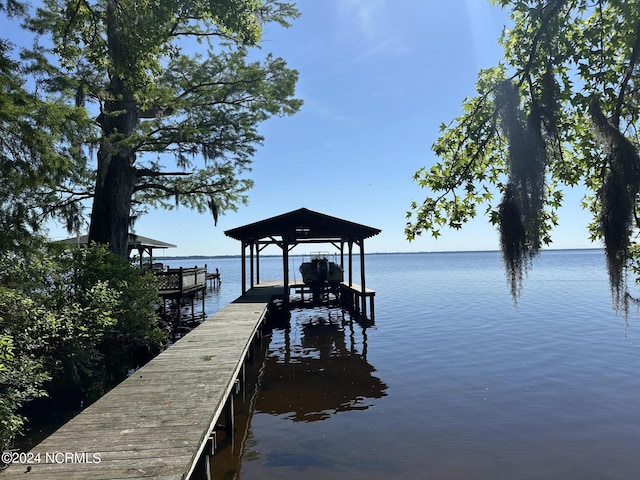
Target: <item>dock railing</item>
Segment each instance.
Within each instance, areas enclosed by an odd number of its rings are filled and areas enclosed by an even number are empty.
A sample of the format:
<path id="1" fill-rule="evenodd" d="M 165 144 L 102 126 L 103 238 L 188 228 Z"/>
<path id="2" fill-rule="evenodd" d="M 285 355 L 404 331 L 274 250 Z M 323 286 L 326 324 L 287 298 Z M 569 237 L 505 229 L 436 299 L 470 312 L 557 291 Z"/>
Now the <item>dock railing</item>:
<path id="1" fill-rule="evenodd" d="M 155 272 L 158 279 L 159 294 L 168 293 L 188 293 L 194 290 L 203 289 L 206 287 L 207 275 L 207 266 L 203 267 L 183 268 L 183 267 L 171 269 L 171 268 L 161 272 Z"/>

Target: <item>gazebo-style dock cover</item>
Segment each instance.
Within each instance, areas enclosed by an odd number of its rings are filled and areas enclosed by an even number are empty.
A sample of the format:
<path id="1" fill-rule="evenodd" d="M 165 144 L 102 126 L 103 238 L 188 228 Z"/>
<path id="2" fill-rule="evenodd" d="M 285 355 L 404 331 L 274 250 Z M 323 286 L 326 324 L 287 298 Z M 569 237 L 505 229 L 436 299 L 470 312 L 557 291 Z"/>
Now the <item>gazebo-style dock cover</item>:
<path id="1" fill-rule="evenodd" d="M 277 245 L 283 250 L 283 268 L 285 292 L 289 292 L 288 263 L 288 254 L 297 244 L 310 243 L 330 243 L 340 250 L 340 264 L 344 269 L 344 253 L 346 244 L 348 253 L 348 285 L 353 286 L 352 264 L 353 250 L 353 244 L 359 246 L 360 260 L 360 279 L 362 291 L 366 293 L 365 277 L 364 240 L 380 233 L 380 229 L 367 226 L 303 208 L 250 224 L 225 231 L 226 235 L 241 242 L 242 266 L 242 294 L 246 294 L 246 251 L 248 246 L 250 254 L 250 286 L 260 282 L 259 259 L 260 252 L 268 245 Z"/>

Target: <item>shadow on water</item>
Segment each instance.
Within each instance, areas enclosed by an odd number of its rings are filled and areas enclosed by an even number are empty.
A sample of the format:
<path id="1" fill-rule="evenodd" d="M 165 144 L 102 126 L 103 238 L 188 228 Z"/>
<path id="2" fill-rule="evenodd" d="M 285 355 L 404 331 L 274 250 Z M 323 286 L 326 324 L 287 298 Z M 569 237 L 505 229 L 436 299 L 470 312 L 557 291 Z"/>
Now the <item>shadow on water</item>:
<path id="1" fill-rule="evenodd" d="M 211 479 L 239 479 L 242 460 L 257 454 L 250 449 L 252 441 L 251 422 L 253 414 L 269 414 L 295 422 L 312 422 L 326 420 L 341 412 L 365 410 L 373 405 L 373 401 L 386 395 L 387 385 L 374 375 L 375 368 L 367 362 L 367 324 L 352 320 L 348 314 L 339 309 L 316 308 L 292 310 L 289 324 L 281 327 L 272 327 L 266 333 L 250 367 L 246 372 L 246 394 L 236 399 L 235 416 L 236 433 L 233 441 L 222 438 L 215 455 L 210 459 Z M 269 464 L 292 463 L 285 451 L 281 458 L 274 454 L 267 459 Z M 297 459 L 307 465 L 310 459 Z"/>

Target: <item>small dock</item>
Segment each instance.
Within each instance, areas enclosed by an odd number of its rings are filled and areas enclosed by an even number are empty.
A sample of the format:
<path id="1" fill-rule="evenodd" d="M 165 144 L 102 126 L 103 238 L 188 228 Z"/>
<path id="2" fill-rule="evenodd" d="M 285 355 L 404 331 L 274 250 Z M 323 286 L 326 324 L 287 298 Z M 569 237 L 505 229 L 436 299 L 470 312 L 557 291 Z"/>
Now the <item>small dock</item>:
<path id="1" fill-rule="evenodd" d="M 182 326 L 183 321 L 182 308 L 187 302 L 190 307 L 190 315 L 184 319 L 189 321 L 189 326 L 193 327 L 196 322 L 202 322 L 205 318 L 205 292 L 208 281 L 212 281 L 212 274 L 208 273 L 206 264 L 204 267 L 181 268 L 172 268 L 153 270 L 158 282 L 158 293 L 162 300 L 162 307 L 161 314 L 164 319 L 170 321 L 174 336 Z M 200 311 L 196 314 L 195 305 L 195 298 L 200 296 L 202 303 Z M 167 308 L 167 302 L 170 302 L 170 309 Z M 219 272 L 216 277 L 219 279 Z"/>
<path id="2" fill-rule="evenodd" d="M 208 277 L 206 264 L 204 267 L 182 268 L 171 268 L 161 271 L 155 272 L 158 281 L 159 295 L 170 298 L 174 296 L 186 296 L 203 290 L 206 286 L 206 282 Z"/>
<path id="3" fill-rule="evenodd" d="M 259 337 L 271 297 L 281 289 L 268 287 L 254 289 L 216 313 L 36 446 L 25 458 L 32 458 L 29 463 L 14 464 L 0 473 L 1 478 L 54 480 L 93 479 L 142 479 L 181 480 L 190 478 L 204 454 L 212 453 L 215 446 L 215 433 L 222 423 L 229 436 L 233 430 L 233 393 L 242 381 L 245 360 L 251 357 L 254 340 Z"/>

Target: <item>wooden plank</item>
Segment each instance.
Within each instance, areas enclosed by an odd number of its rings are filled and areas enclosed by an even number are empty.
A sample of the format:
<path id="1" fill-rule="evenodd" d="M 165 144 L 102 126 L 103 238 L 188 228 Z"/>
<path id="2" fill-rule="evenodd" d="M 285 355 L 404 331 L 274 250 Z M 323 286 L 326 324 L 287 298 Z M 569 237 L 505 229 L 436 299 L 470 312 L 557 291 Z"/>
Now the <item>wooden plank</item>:
<path id="1" fill-rule="evenodd" d="M 362 286 L 357 284 L 348 285 L 348 284 L 343 282 L 341 285 L 344 288 L 349 289 L 361 295 L 370 296 L 374 296 L 376 292 L 374 290 L 367 288 L 363 291 Z"/>
<path id="2" fill-rule="evenodd" d="M 30 451 L 34 456 L 40 453 L 39 461 L 29 465 L 13 465 L 0 474 L 2 478 L 25 478 L 26 469 L 30 467 L 27 478 L 54 480 L 95 479 L 99 480 L 149 478 L 170 480 L 185 479 L 192 473 L 213 429 L 224 411 L 226 400 L 235 387 L 235 382 L 252 341 L 266 314 L 267 304 L 259 294 L 254 298 L 240 300 L 223 308 L 63 426 Z"/>

